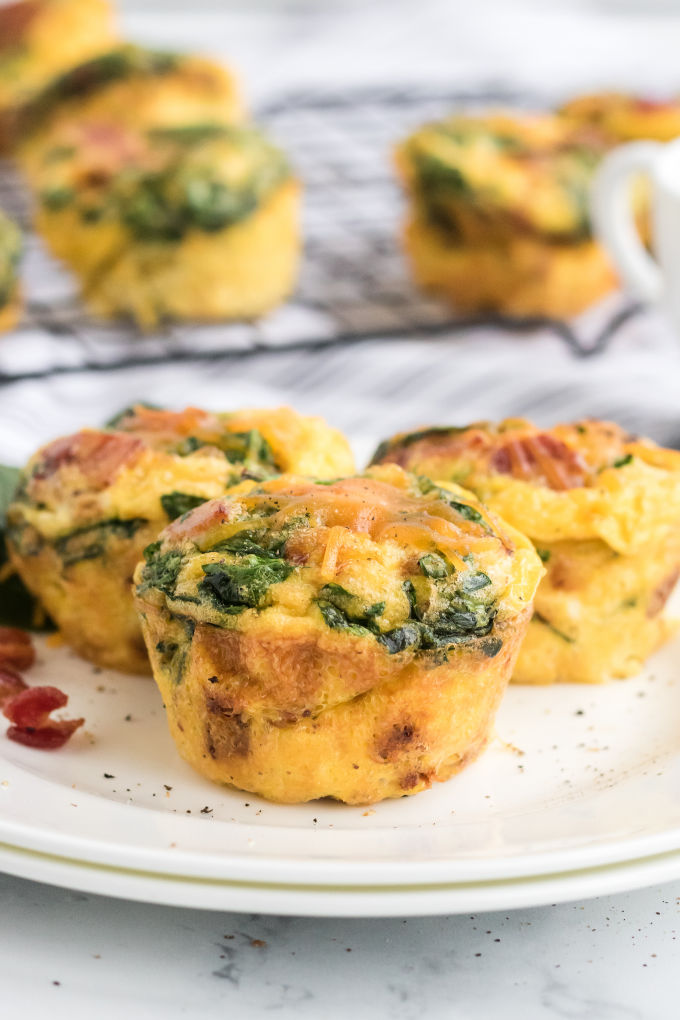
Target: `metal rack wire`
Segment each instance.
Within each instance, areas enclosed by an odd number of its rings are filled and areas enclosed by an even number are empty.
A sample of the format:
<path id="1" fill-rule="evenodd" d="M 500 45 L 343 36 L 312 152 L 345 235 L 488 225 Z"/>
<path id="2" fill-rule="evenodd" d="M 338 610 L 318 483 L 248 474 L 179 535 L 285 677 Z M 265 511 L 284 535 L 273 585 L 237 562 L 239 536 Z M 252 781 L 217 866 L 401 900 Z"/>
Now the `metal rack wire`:
<path id="1" fill-rule="evenodd" d="M 9 164 L 0 165 L 0 204 L 26 228 L 25 285 L 27 311 L 18 332 L 4 339 L 0 349 L 0 381 L 89 368 L 102 369 L 191 358 L 213 358 L 264 349 L 351 343 L 378 336 L 398 338 L 437 337 L 492 324 L 500 330 L 524 332 L 545 327 L 561 337 L 577 356 L 588 356 L 601 351 L 616 332 L 640 309 L 620 298 L 607 302 L 605 310 L 569 323 L 543 319 L 511 320 L 455 317 L 447 306 L 419 292 L 411 282 L 397 241 L 403 204 L 391 167 L 390 152 L 394 142 L 419 123 L 457 107 L 507 103 L 532 106 L 543 105 L 534 97 L 491 88 L 454 92 L 401 88 L 377 88 L 339 93 L 292 93 L 259 111 L 259 118 L 289 154 L 305 189 L 303 224 L 305 248 L 298 290 L 288 303 L 259 322 L 208 325 L 173 323 L 152 334 L 140 334 L 131 322 L 108 323 L 91 318 L 80 304 L 71 276 L 50 258 L 30 228 L 29 198 Z"/>

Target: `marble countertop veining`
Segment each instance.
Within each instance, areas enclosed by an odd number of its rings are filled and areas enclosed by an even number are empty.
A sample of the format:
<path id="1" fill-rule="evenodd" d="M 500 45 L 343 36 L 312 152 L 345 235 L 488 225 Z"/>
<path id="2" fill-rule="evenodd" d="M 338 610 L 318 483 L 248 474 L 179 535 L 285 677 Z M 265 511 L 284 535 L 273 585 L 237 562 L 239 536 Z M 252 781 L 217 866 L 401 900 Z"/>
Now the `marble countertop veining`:
<path id="1" fill-rule="evenodd" d="M 509 912 L 432 918 L 370 920 L 297 918 L 204 912 L 113 900 L 0 876 L 0 988 L 3 1016 L 65 1020 L 136 1020 L 229 1017 L 237 1020 L 273 1016 L 286 1020 L 491 1020 L 677 1020 L 680 985 L 680 882 L 589 902 Z"/>

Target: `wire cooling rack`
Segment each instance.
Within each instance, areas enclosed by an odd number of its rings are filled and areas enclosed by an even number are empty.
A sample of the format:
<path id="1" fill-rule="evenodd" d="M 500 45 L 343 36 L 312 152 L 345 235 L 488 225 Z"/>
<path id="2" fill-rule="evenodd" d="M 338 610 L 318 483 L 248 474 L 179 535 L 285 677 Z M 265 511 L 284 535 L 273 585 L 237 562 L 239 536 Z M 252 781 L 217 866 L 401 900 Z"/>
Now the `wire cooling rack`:
<path id="1" fill-rule="evenodd" d="M 18 329 L 0 343 L 0 381 L 86 369 L 101 369 L 199 357 L 210 358 L 256 350 L 355 342 L 376 337 L 447 336 L 483 326 L 522 332 L 545 327 L 562 338 L 577 356 L 587 356 L 601 351 L 623 324 L 638 313 L 639 307 L 615 296 L 571 323 L 545 319 L 512 320 L 456 317 L 446 305 L 419 292 L 411 282 L 397 241 L 403 201 L 393 175 L 390 150 L 396 141 L 418 124 L 457 108 L 503 103 L 534 106 L 546 105 L 533 97 L 492 88 L 461 92 L 387 88 L 335 93 L 294 93 L 258 111 L 259 119 L 289 154 L 304 187 L 303 233 L 306 243 L 298 291 L 286 304 L 260 321 L 207 325 L 171 323 L 151 335 L 141 333 L 129 322 L 110 323 L 90 317 L 79 302 L 73 278 L 49 256 L 30 228 L 30 204 L 21 182 L 9 164 L 0 164 L 0 204 L 27 229 L 24 266 L 25 316 Z"/>

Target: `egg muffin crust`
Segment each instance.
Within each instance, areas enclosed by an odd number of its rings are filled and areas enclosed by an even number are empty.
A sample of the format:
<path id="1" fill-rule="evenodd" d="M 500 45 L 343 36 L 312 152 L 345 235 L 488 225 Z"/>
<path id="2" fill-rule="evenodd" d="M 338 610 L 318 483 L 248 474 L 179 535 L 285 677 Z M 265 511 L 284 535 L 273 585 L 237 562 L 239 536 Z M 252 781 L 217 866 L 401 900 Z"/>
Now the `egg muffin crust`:
<path id="1" fill-rule="evenodd" d="M 131 585 L 134 570 L 145 549 L 167 523 L 190 509 L 242 482 L 262 479 L 289 468 L 330 477 L 353 470 L 353 457 L 343 436 L 320 419 L 303 417 L 288 408 L 214 414 L 191 407 L 177 413 L 137 405 L 117 417 L 108 429 L 82 431 L 47 444 L 28 462 L 7 517 L 7 538 L 11 559 L 28 589 L 40 600 L 68 643 L 81 655 L 99 665 L 131 672 L 148 672 L 149 666 L 132 600 Z"/>
<path id="2" fill-rule="evenodd" d="M 136 572 L 136 601 L 156 680 L 164 699 L 171 733 L 182 756 L 203 775 L 279 802 L 300 802 L 326 796 L 355 804 L 416 793 L 458 771 L 483 749 L 530 616 L 533 594 L 543 568 L 530 543 L 454 484 L 440 487 L 389 466 L 328 483 L 285 475 L 211 501 L 170 525 L 147 551 Z"/>
<path id="3" fill-rule="evenodd" d="M 434 428 L 396 436 L 380 445 L 373 462 L 394 464 L 441 479 L 463 484 L 533 541 L 548 571 L 536 594 L 534 614 L 512 680 L 528 683 L 567 681 L 595 683 L 636 673 L 647 657 L 673 633 L 678 624 L 662 612 L 680 574 L 680 454 L 627 434 L 615 424 L 590 419 L 543 430 L 523 419 L 509 419 L 499 424 L 481 423 L 462 428 Z"/>
<path id="4" fill-rule="evenodd" d="M 32 178 L 47 154 L 56 148 L 69 145 L 74 128 L 79 124 L 120 124 L 142 130 L 208 123 L 229 124 L 241 121 L 244 116 L 243 103 L 233 74 L 221 65 L 203 57 L 147 49 L 131 44 L 121 44 L 66 71 L 53 79 L 22 108 L 17 120 L 17 154 L 23 170 Z"/>
<path id="5" fill-rule="evenodd" d="M 680 102 L 677 98 L 667 99 L 651 98 L 616 92 L 605 92 L 579 96 L 564 104 L 559 111 L 561 115 L 577 125 L 591 125 L 606 133 L 616 143 L 640 140 L 670 141 L 680 135 Z"/>
<path id="6" fill-rule="evenodd" d="M 86 59 L 112 45 L 116 37 L 111 9 L 106 0 L 18 0 L 0 6 L 0 150 L 9 145 L 15 129 L 15 119 L 22 106 L 54 76 L 75 63 Z"/>
<path id="7" fill-rule="evenodd" d="M 53 252 L 79 274 L 84 299 L 94 312 L 109 317 L 126 314 L 149 329 L 164 319 L 208 320 L 257 317 L 288 295 L 295 281 L 299 254 L 299 188 L 283 155 L 254 128 L 209 124 L 154 129 L 142 134 L 123 125 L 89 123 L 74 125 L 71 145 L 47 152 L 37 178 L 37 227 Z"/>
<path id="8" fill-rule="evenodd" d="M 14 223 L 0 209 L 0 333 L 11 329 L 16 323 L 19 317 L 21 309 L 21 301 L 19 281 L 18 276 L 22 247 L 21 233 Z"/>
<path id="9" fill-rule="evenodd" d="M 449 298 L 461 311 L 491 310 L 513 315 L 545 315 L 566 316 L 576 314 L 616 285 L 613 269 L 602 248 L 592 240 L 588 208 L 590 182 L 597 163 L 609 146 L 608 138 L 594 127 L 576 125 L 551 114 L 496 113 L 483 116 L 456 116 L 422 127 L 398 147 L 395 158 L 398 172 L 411 203 L 403 241 L 416 279 L 422 286 Z"/>

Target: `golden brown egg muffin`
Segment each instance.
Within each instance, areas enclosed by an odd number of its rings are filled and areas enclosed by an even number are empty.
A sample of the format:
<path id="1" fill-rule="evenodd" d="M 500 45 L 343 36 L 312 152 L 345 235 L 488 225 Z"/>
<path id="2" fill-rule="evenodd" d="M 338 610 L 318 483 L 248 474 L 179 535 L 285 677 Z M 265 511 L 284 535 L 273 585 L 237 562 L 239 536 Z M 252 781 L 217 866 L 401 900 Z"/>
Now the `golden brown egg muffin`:
<path id="1" fill-rule="evenodd" d="M 108 430 L 85 430 L 52 442 L 37 452 L 28 463 L 7 516 L 10 556 L 26 586 L 38 597 L 68 642 L 80 654 L 98 664 L 131 672 L 148 672 L 148 662 L 132 601 L 130 581 L 145 548 L 169 521 L 246 479 L 262 479 L 287 468 L 315 472 L 325 478 L 353 470 L 353 459 L 345 438 L 321 419 L 304 417 L 287 408 L 215 414 L 192 408 L 176 413 L 137 406 L 119 416 Z"/>
<path id="2" fill-rule="evenodd" d="M 210 502 L 164 530 L 136 571 L 136 601 L 155 677 L 164 699 L 170 729 L 181 755 L 203 775 L 275 801 L 293 803 L 327 796 L 355 804 L 416 793 L 460 770 L 483 749 L 530 616 L 532 597 L 543 568 L 530 543 L 457 486 L 437 487 L 390 466 L 328 484 L 286 475 Z"/>
<path id="3" fill-rule="evenodd" d="M 623 142 L 649 139 L 664 142 L 680 136 L 680 102 L 676 99 L 663 100 L 646 98 L 624 93 L 612 92 L 602 92 L 578 97 L 565 104 L 560 111 L 563 116 L 578 125 L 592 125 L 603 131 L 615 142 Z"/>
<path id="4" fill-rule="evenodd" d="M 500 113 L 477 117 L 457 116 L 420 128 L 397 149 L 395 163 L 411 203 L 403 240 L 417 281 L 422 286 L 449 298 L 462 311 L 490 310 L 513 315 L 574 315 L 615 285 L 613 269 L 603 250 L 592 240 L 588 209 L 589 186 L 595 167 L 608 145 L 606 138 L 594 128 L 579 128 L 556 116 Z"/>
<path id="5" fill-rule="evenodd" d="M 8 142 L 13 130 L 14 119 L 19 109 L 51 78 L 67 68 L 111 46 L 116 37 L 110 5 L 104 0 L 18 0 L 18 2 L 0 5 L 0 149 Z"/>
<path id="6" fill-rule="evenodd" d="M 71 145 L 74 131 L 78 133 L 78 125 L 121 124 L 141 130 L 205 124 L 232 124 L 244 117 L 243 105 L 234 76 L 230 71 L 214 61 L 201 57 L 146 49 L 130 44 L 123 44 L 68 70 L 48 83 L 23 109 L 17 123 L 18 156 L 25 172 L 32 178 L 44 160 L 56 151 Z"/>
<path id="7" fill-rule="evenodd" d="M 495 424 L 483 423 L 463 428 L 435 428 L 395 437 L 380 446 L 373 461 L 396 464 L 434 478 L 460 482 L 533 541 L 548 570 L 535 599 L 535 612 L 512 679 L 520 682 L 549 683 L 556 681 L 597 682 L 633 674 L 677 626 L 662 613 L 680 572 L 680 453 L 628 435 L 615 424 L 589 420 L 543 430 L 520 418 Z"/>
<path id="8" fill-rule="evenodd" d="M 294 286 L 299 258 L 299 188 L 282 153 L 253 128 L 200 124 L 139 133 L 117 124 L 74 125 L 71 145 L 45 158 L 34 182 L 38 198 L 37 227 L 52 251 L 79 275 L 85 301 L 95 313 L 108 317 L 128 315 L 147 328 L 167 319 L 213 320 L 257 317 L 281 301 Z"/>
<path id="9" fill-rule="evenodd" d="M 18 273 L 22 247 L 22 241 L 20 231 L 12 221 L 0 209 L 0 333 L 12 328 L 18 320 L 21 308 L 21 299 Z"/>

